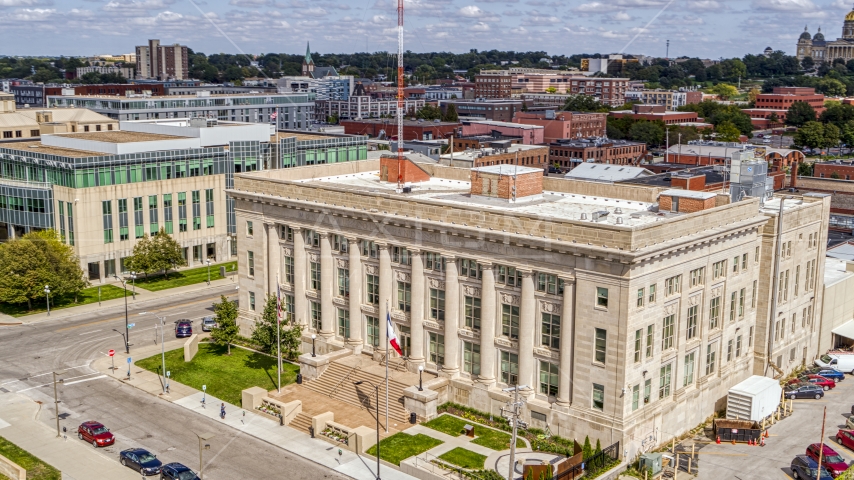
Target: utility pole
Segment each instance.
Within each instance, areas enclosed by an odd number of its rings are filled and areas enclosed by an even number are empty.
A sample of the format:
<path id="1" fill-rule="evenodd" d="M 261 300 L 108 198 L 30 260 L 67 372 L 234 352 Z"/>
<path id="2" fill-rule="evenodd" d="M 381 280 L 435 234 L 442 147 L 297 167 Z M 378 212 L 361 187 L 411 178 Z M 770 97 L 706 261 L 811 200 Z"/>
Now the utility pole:
<path id="1" fill-rule="evenodd" d="M 528 389 L 529 387 L 525 385 L 517 385 L 513 387 L 503 389 L 504 392 L 513 392 L 514 396 L 513 401 L 508 403 L 505 407 L 502 407 L 501 412 L 502 416 L 507 419 L 512 426 L 512 431 L 509 462 L 510 461 L 508 480 L 513 480 L 515 472 L 515 455 L 518 427 L 527 428 L 527 424 L 520 419 L 522 412 L 523 402 L 519 400 L 519 391 L 523 389 Z"/>
<path id="2" fill-rule="evenodd" d="M 824 408 L 821 434 L 820 443 L 818 463 L 818 472 L 817 477 L 821 477 L 822 464 L 823 454 L 824 438 L 826 418 L 826 405 Z"/>
<path id="3" fill-rule="evenodd" d="M 55 414 L 56 418 L 57 438 L 61 437 L 59 420 L 58 405 L 59 404 L 57 388 L 57 376 L 65 374 L 67 372 L 63 371 L 58 372 L 54 371 L 53 374 L 53 380 L 55 403 Z M 58 382 L 62 383 L 64 379 L 59 379 Z"/>
<path id="4" fill-rule="evenodd" d="M 669 129 L 665 128 L 666 136 L 666 142 L 665 159 L 665 163 L 669 163 Z"/>

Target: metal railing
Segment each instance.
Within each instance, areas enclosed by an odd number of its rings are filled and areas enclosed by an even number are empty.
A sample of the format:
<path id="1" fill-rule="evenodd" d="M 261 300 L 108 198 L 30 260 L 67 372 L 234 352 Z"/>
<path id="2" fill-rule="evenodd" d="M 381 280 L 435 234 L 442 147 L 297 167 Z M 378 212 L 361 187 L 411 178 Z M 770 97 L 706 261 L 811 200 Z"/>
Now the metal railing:
<path id="1" fill-rule="evenodd" d="M 619 460 L 620 450 L 619 451 L 620 443 L 619 441 L 586 459 L 580 464 L 575 466 L 552 477 L 552 480 L 573 480 L 580 477 L 584 473 L 594 472 L 598 473 L 612 463 Z"/>
<path id="2" fill-rule="evenodd" d="M 361 369 L 361 365 L 358 364 L 352 368 L 336 385 L 328 395 L 330 398 L 334 396 L 338 391 L 338 390 L 343 383 L 350 378 L 352 374 Z"/>

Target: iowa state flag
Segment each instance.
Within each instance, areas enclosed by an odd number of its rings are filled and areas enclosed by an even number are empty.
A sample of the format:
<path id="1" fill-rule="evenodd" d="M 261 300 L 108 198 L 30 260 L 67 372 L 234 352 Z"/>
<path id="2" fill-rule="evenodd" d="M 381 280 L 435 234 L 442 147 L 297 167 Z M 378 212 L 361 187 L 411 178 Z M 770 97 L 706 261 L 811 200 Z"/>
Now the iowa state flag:
<path id="1" fill-rule="evenodd" d="M 393 328 L 389 313 L 387 313 L 387 333 L 388 339 L 390 344 L 399 355 L 403 356 L 402 351 L 398 343 L 398 341 Z"/>

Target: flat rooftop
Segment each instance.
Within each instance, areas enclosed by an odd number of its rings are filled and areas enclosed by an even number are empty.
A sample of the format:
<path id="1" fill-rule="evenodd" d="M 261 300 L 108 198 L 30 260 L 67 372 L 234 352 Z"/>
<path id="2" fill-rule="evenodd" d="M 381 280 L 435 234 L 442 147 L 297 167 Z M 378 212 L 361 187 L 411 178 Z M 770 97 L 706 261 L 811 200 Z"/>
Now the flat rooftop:
<path id="1" fill-rule="evenodd" d="M 82 158 L 98 156 L 107 156 L 108 154 L 99 152 L 87 151 L 74 149 L 43 145 L 39 139 L 31 141 L 8 143 L 0 143 L 0 148 L 4 148 L 13 149 L 42 154 L 74 158 Z"/>
<path id="2" fill-rule="evenodd" d="M 150 133 L 126 131 L 103 131 L 99 132 L 82 132 L 57 134 L 66 138 L 70 138 L 108 143 L 131 143 L 170 140 L 182 139 L 186 137 Z"/>
<path id="3" fill-rule="evenodd" d="M 240 97 L 257 97 L 280 96 L 304 96 L 308 94 L 304 93 L 294 92 L 281 93 L 271 92 L 267 92 L 249 93 L 250 92 L 242 93 L 216 94 L 212 93 L 209 95 L 199 96 L 195 94 L 179 95 L 157 95 L 145 96 L 138 94 L 130 97 L 118 94 L 112 95 L 97 94 L 85 95 L 80 94 L 70 95 L 47 95 L 47 97 L 54 98 L 71 98 L 94 99 L 106 99 L 132 101 L 139 101 L 143 99 L 166 101 L 177 99 L 192 99 L 215 98 Z M 202 87 L 192 87 L 196 89 Z"/>
<path id="4" fill-rule="evenodd" d="M 278 141 L 279 139 L 296 137 L 298 141 L 320 140 L 325 139 L 340 138 L 338 137 L 324 134 L 320 133 L 315 134 L 311 133 L 304 133 L 284 132 L 278 131 L 273 135 L 271 137 L 271 141 Z"/>
<path id="5" fill-rule="evenodd" d="M 502 199 L 470 195 L 471 181 L 432 177 L 429 181 L 413 184 L 412 193 L 406 194 L 406 198 L 413 201 L 424 200 L 432 200 L 452 206 L 462 205 L 490 211 L 526 214 L 562 220 L 581 220 L 584 213 L 589 221 L 594 212 L 609 211 L 608 215 L 597 224 L 618 225 L 617 217 L 623 218 L 621 225 L 628 227 L 653 223 L 665 217 L 677 216 L 682 214 L 665 213 L 661 215 L 654 211 L 655 204 L 651 203 L 555 192 L 543 191 L 542 198 L 513 204 Z M 397 187 L 397 183 L 380 181 L 380 171 L 370 171 L 358 173 L 301 180 L 300 183 L 318 186 L 334 186 L 364 193 L 379 193 L 394 194 Z M 617 208 L 621 210 L 620 214 L 615 213 Z"/>
<path id="6" fill-rule="evenodd" d="M 472 119 L 464 121 L 467 123 L 472 123 L 483 124 L 493 126 L 516 128 L 524 130 L 530 130 L 543 129 L 544 127 L 540 125 L 533 125 L 517 123 L 486 120 Z"/>
<path id="7" fill-rule="evenodd" d="M 848 261 L 838 258 L 826 257 L 825 260 L 824 283 L 825 287 L 851 276 L 854 272 L 849 271 L 847 268 Z"/>

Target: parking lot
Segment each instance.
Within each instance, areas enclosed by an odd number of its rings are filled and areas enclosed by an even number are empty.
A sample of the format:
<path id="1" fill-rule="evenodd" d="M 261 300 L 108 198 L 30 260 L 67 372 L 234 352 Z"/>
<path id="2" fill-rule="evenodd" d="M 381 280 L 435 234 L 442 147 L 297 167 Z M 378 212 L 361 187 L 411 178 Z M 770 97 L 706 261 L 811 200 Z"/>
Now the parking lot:
<path id="1" fill-rule="evenodd" d="M 854 458 L 854 452 L 836 443 L 834 438 L 839 428 L 845 428 L 845 422 L 854 402 L 854 377 L 846 374 L 846 380 L 837 384 L 836 388 L 827 392 L 822 400 L 806 399 L 793 400 L 794 414 L 770 427 L 765 447 L 723 443 L 719 445 L 713 442 L 696 442 L 697 458 L 694 465 L 699 467 L 697 478 L 705 480 L 747 479 L 779 479 L 792 478 L 789 466 L 795 455 L 804 454 L 807 446 L 820 441 L 822 423 L 823 407 L 827 406 L 827 417 L 824 439 L 825 443 L 842 455 L 850 463 Z M 682 450 L 691 452 L 691 441 L 680 444 Z M 680 463 L 685 467 L 687 458 Z"/>

